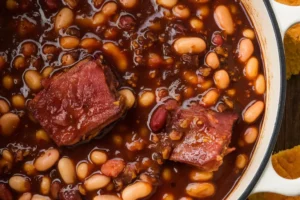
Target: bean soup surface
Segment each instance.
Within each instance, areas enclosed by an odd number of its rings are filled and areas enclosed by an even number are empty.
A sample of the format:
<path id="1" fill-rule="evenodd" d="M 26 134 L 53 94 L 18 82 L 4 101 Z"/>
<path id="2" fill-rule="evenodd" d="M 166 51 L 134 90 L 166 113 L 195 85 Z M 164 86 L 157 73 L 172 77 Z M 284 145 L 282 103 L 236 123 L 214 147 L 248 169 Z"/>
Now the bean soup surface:
<path id="1" fill-rule="evenodd" d="M 225 199 L 239 179 L 247 165 L 258 136 L 263 117 L 266 87 L 263 65 L 260 49 L 253 26 L 239 1 L 231 0 L 4 0 L 0 2 L 0 193 L 0 200 L 21 199 L 19 200 L 56 199 L 118 200 L 151 199 L 156 200 Z M 96 59 L 110 67 L 120 82 L 119 93 L 126 98 L 126 105 L 130 108 L 125 116 L 105 129 L 106 134 L 72 146 L 58 147 L 32 116 L 26 106 L 43 88 L 43 81 L 80 63 Z M 218 171 L 201 171 L 197 167 L 163 159 L 162 155 L 152 150 L 157 137 L 150 119 L 159 124 L 161 119 L 157 117 L 152 119 L 153 111 L 168 99 L 174 99 L 184 108 L 195 102 L 216 112 L 234 112 L 240 116 L 233 129 L 230 146 L 233 151 L 224 157 L 224 161 Z M 119 171 L 123 171 L 123 176 L 113 177 Z M 177 140 L 174 134 L 171 139 Z"/>

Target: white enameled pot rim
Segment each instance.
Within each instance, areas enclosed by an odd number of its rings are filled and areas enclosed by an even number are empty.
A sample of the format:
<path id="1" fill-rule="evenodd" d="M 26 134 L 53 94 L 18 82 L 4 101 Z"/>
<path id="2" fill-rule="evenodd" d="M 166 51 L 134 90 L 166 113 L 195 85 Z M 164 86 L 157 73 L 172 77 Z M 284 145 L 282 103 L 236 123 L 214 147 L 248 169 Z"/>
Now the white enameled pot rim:
<path id="1" fill-rule="evenodd" d="M 280 94 L 278 107 L 277 116 L 273 133 L 268 147 L 267 150 L 263 156 L 263 159 L 255 174 L 253 174 L 253 177 L 245 191 L 242 194 L 239 198 L 239 200 L 244 200 L 248 197 L 258 181 L 262 175 L 262 174 L 268 163 L 271 156 L 277 140 L 280 130 L 281 124 L 284 114 L 285 103 L 286 93 L 286 69 L 284 51 L 283 41 L 281 36 L 281 32 L 273 10 L 271 5 L 270 0 L 263 0 L 263 1 L 268 12 L 269 18 L 271 21 L 273 29 L 273 33 L 274 32 L 276 37 L 276 41 L 278 49 L 280 72 L 280 83 L 279 94 Z"/>

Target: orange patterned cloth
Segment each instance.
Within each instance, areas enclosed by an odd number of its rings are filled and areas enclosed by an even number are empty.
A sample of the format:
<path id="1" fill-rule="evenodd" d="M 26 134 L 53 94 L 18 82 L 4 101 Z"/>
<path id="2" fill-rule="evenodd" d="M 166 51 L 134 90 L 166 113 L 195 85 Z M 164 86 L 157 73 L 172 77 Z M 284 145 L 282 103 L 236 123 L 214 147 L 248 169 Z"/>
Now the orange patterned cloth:
<path id="1" fill-rule="evenodd" d="M 282 151 L 272 156 L 272 160 L 273 166 L 277 173 L 283 177 L 289 179 L 295 179 L 300 177 L 300 146 L 297 146 L 292 149 Z M 276 194 L 270 193 L 258 193 L 260 194 L 255 194 L 249 197 L 249 200 L 300 200 L 300 197 L 288 197 Z"/>

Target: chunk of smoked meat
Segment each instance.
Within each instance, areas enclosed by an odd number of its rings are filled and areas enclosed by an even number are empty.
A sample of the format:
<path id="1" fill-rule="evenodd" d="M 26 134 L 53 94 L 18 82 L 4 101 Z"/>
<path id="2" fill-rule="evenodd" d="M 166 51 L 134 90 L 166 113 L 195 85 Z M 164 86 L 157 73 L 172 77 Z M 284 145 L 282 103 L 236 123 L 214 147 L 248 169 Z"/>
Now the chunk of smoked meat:
<path id="1" fill-rule="evenodd" d="M 79 140 L 89 139 L 95 136 L 105 127 L 122 116 L 125 110 L 125 100 L 117 93 L 116 88 L 118 83 L 110 69 L 102 65 L 95 61 L 91 61 L 80 65 L 75 66 L 67 71 L 59 74 L 50 79 L 44 80 L 43 83 L 44 89 L 36 95 L 34 99 L 30 102 L 28 107 L 35 119 L 39 121 L 41 125 L 44 129 L 59 146 L 76 144 Z"/>
<path id="2" fill-rule="evenodd" d="M 209 110 L 197 105 L 186 109 L 180 108 L 172 115 L 171 120 L 168 125 L 170 131 L 177 131 L 183 133 L 183 137 L 180 142 L 173 143 L 174 147 L 169 160 L 171 160 L 188 164 L 193 165 L 204 171 L 216 171 L 223 162 L 223 157 L 231 151 L 233 150 L 228 147 L 231 140 L 232 130 L 234 123 L 238 119 L 238 115 L 234 113 L 219 113 Z"/>

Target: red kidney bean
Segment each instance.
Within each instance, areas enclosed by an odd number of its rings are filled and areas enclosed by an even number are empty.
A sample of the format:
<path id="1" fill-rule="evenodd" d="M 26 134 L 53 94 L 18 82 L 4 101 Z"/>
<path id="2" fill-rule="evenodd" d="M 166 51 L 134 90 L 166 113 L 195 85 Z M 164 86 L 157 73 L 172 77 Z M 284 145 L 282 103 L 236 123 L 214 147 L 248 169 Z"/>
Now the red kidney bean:
<path id="1" fill-rule="evenodd" d="M 118 26 L 123 29 L 128 30 L 132 29 L 134 27 L 136 23 L 133 17 L 132 17 L 128 15 L 123 15 L 125 16 L 121 16 L 119 20 Z"/>
<path id="2" fill-rule="evenodd" d="M 45 0 L 45 2 L 48 8 L 51 9 L 56 9 L 58 6 L 58 1 L 56 0 Z"/>
<path id="3" fill-rule="evenodd" d="M 51 195 L 54 199 L 58 199 L 59 193 L 62 187 L 60 182 L 56 181 L 51 184 L 51 188 L 50 189 Z"/>
<path id="4" fill-rule="evenodd" d="M 167 120 L 168 113 L 167 109 L 163 106 L 160 106 L 153 114 L 150 121 L 150 128 L 151 128 L 153 132 L 157 132 L 161 130 L 165 125 Z"/>
<path id="5" fill-rule="evenodd" d="M 12 194 L 11 192 L 5 184 L 0 184 L 0 200 L 13 200 Z"/>
<path id="6" fill-rule="evenodd" d="M 62 200 L 82 200 L 82 199 L 78 190 L 76 189 L 64 189 L 64 188 L 60 191 L 59 195 L 59 199 Z"/>
<path id="7" fill-rule="evenodd" d="M 217 46 L 222 46 L 222 45 L 224 41 L 221 35 L 219 34 L 214 34 L 213 38 L 212 39 L 212 43 Z"/>

